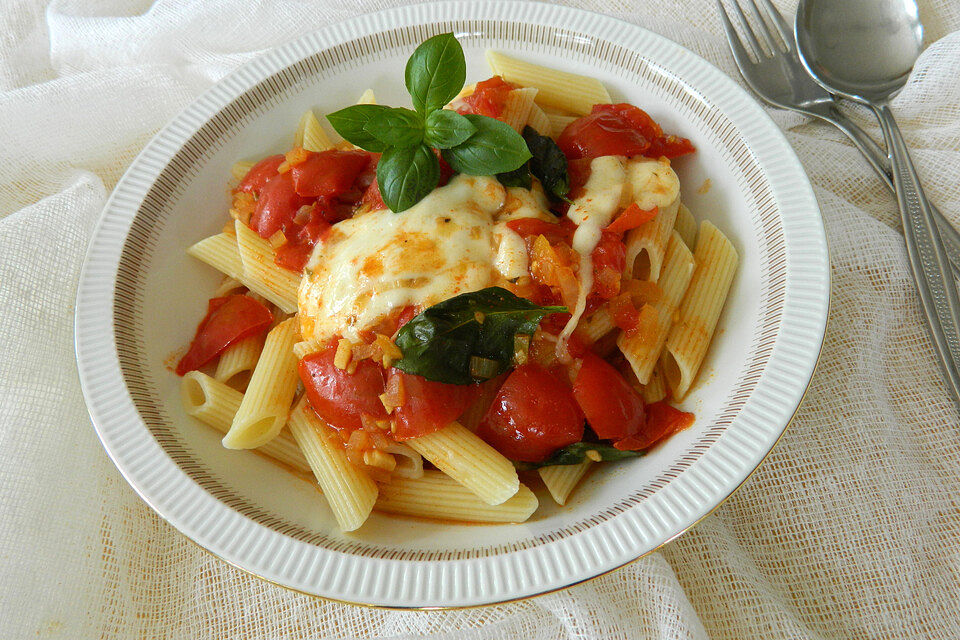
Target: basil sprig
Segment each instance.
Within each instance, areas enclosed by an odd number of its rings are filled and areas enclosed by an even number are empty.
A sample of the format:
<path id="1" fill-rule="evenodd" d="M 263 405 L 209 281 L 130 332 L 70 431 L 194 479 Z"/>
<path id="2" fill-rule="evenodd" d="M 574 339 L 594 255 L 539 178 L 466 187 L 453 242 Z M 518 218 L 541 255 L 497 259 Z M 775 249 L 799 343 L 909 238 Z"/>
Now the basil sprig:
<path id="1" fill-rule="evenodd" d="M 477 382 L 471 374 L 471 358 L 481 358 L 491 363 L 487 378 L 494 377 L 511 367 L 517 335 L 533 335 L 544 316 L 566 312 L 566 307 L 558 306 L 541 307 L 500 287 L 490 287 L 481 290 L 462 294 L 433 305 L 412 319 L 399 330 L 395 343 L 404 355 L 392 365 L 408 373 L 419 375 L 430 380 L 461 385 Z"/>
<path id="2" fill-rule="evenodd" d="M 462 90 L 466 75 L 466 66 L 462 47 L 451 32 L 429 38 L 418 47 L 406 63 L 405 83 L 415 109 L 372 105 L 356 105 L 328 114 L 327 120 L 344 139 L 365 150 L 384 154 L 377 166 L 377 180 L 384 203 L 395 212 L 400 212 L 414 205 L 433 190 L 439 182 L 439 160 L 433 149 L 440 150 L 444 158 L 456 172 L 474 175 L 493 175 L 516 170 L 532 157 L 527 143 L 511 127 L 493 118 L 470 114 L 464 115 L 442 108 Z"/>

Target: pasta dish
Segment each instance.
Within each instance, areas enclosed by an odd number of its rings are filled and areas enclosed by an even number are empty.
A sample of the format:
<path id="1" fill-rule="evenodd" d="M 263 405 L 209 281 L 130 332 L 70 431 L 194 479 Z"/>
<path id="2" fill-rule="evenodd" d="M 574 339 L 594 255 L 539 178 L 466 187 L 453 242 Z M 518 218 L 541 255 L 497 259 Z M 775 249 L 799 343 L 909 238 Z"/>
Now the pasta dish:
<path id="1" fill-rule="evenodd" d="M 473 522 L 523 522 L 539 507 L 532 485 L 541 482 L 554 501 L 564 505 L 582 478 L 599 463 L 636 457 L 694 423 L 694 415 L 676 408 L 697 378 L 737 268 L 738 256 L 729 239 L 709 221 L 698 221 L 683 203 L 672 160 L 696 152 L 690 140 L 667 133 L 638 106 L 614 102 L 601 82 L 488 51 L 493 77 L 465 86 L 464 53 L 451 33 L 426 40 L 411 56 L 404 78 L 414 108 L 380 106 L 368 89 L 356 104 L 325 116 L 342 139 L 335 139 L 311 110 L 302 115 L 289 152 L 234 164 L 230 218 L 222 231 L 191 246 L 187 253 L 224 274 L 188 349 L 177 365 L 186 413 L 221 431 L 225 448 L 254 450 L 315 478 L 341 530 L 356 531 L 373 511 Z"/>

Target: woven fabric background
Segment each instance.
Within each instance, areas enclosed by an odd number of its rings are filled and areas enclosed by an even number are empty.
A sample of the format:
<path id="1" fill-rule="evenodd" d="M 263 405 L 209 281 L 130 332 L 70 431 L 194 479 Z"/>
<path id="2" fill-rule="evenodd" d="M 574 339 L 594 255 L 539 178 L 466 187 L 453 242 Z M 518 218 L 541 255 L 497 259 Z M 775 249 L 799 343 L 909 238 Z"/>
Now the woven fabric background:
<path id="1" fill-rule="evenodd" d="M 772 112 L 805 164 L 823 209 L 832 256 L 833 306 L 820 367 L 798 416 L 766 462 L 730 500 L 683 537 L 624 569 L 566 591 L 514 604 L 460 612 L 386 612 L 323 602 L 262 582 L 209 556 L 152 513 L 127 486 L 98 443 L 82 402 L 73 356 L 73 303 L 83 253 L 106 197 L 137 152 L 162 125 L 217 79 L 263 50 L 333 21 L 398 3 L 387 0 L 228 0 L 143 2 L 132 0 L 5 0 L 0 7 L 0 372 L 0 638 L 490 638 L 825 639 L 960 638 L 960 432 L 958 414 L 940 381 L 911 281 L 894 201 L 840 133 L 795 115 Z M 928 46 L 895 109 L 933 202 L 960 224 L 960 9 L 954 0 L 923 0 Z M 582 0 L 570 3 L 620 17 L 673 38 L 737 77 L 719 26 L 714 0 Z M 854 109 L 857 122 L 879 136 L 874 119 Z M 791 16 L 795 5 L 788 0 L 780 7 Z"/>

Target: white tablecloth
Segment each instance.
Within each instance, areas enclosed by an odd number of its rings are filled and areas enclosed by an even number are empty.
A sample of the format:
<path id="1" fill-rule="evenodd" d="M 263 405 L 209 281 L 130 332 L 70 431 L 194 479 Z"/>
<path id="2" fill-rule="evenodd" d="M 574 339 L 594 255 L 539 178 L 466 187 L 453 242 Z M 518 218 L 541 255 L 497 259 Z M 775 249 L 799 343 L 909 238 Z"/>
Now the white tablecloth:
<path id="1" fill-rule="evenodd" d="M 446 613 L 387 612 L 326 603 L 261 582 L 204 553 L 152 513 L 130 490 L 101 449 L 83 406 L 73 358 L 73 296 L 86 244 L 107 195 L 133 157 L 162 125 L 211 83 L 264 49 L 323 25 L 395 2 L 352 0 L 209 0 L 205 2 L 108 0 L 5 0 L 0 6 L 0 544 L 0 638 L 306 638 L 393 637 L 554 639 L 615 637 L 747 639 L 960 638 L 960 431 L 957 414 L 939 378 L 911 281 L 894 202 L 850 145 L 836 131 L 791 114 L 773 113 L 810 173 L 826 220 L 833 265 L 833 308 L 820 367 L 796 420 L 766 462 L 733 498 L 682 538 L 622 570 L 564 592 L 505 606 Z M 954 0 L 923 1 L 928 47 L 895 109 L 933 201 L 956 222 L 960 220 L 960 6 Z M 582 0 L 574 4 L 616 15 L 679 41 L 735 76 L 712 0 Z M 856 120 L 876 134 L 875 121 L 857 111 Z"/>

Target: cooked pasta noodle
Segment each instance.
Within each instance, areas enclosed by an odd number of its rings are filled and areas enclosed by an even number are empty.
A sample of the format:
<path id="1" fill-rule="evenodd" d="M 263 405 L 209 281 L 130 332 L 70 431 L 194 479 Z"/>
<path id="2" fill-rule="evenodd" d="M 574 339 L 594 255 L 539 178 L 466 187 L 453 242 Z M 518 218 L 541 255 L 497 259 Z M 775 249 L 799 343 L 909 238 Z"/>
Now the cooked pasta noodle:
<path id="1" fill-rule="evenodd" d="M 218 360 L 216 371 L 214 376 L 217 380 L 228 384 L 244 374 L 252 374 L 258 360 L 263 347 L 264 339 L 262 335 L 253 335 L 236 342 L 225 349 Z"/>
<path id="2" fill-rule="evenodd" d="M 532 491 L 521 483 L 516 493 L 503 503 L 493 506 L 484 502 L 471 491 L 440 471 L 427 471 L 418 479 L 392 478 L 390 482 L 380 485 L 378 498 L 375 507 L 379 511 L 430 518 L 471 522 L 514 523 L 526 521 L 538 507 L 538 500 Z"/>
<path id="3" fill-rule="evenodd" d="M 578 485 L 594 463 L 588 459 L 580 463 L 569 465 L 556 465 L 539 468 L 539 474 L 546 487 L 556 503 L 560 505 L 564 505 L 573 489 Z"/>
<path id="4" fill-rule="evenodd" d="M 297 319 L 291 318 L 274 327 L 267 336 L 260 357 L 252 375 L 241 405 L 223 442 L 225 448 L 238 449 L 256 448 L 276 437 L 283 427 L 298 383 L 297 362 L 292 349 L 298 337 Z"/>
<path id="5" fill-rule="evenodd" d="M 531 107 L 529 115 L 526 124 L 542 135 L 549 136 L 552 134 L 552 126 L 550 118 L 547 115 L 539 106 L 534 103 Z"/>
<path id="6" fill-rule="evenodd" d="M 191 371 L 184 376 L 181 383 L 182 402 L 186 413 L 223 433 L 227 432 L 242 401 L 243 394 L 209 376 L 198 371 Z M 309 472 L 310 468 L 292 435 L 288 429 L 283 429 L 278 436 L 255 450 L 301 472 Z"/>
<path id="7" fill-rule="evenodd" d="M 656 310 L 656 325 L 652 336 L 640 331 L 630 335 L 625 332 L 620 334 L 617 343 L 641 384 L 647 384 L 661 353 L 674 317 L 690 282 L 695 267 L 693 255 L 686 246 L 678 233 L 674 231 L 670 236 L 658 284 L 661 290 L 661 296 L 653 305 Z"/>
<path id="8" fill-rule="evenodd" d="M 361 95 L 355 104 L 377 104 L 376 98 L 373 90 L 368 87 Z"/>
<path id="9" fill-rule="evenodd" d="M 300 274 L 278 266 L 275 262 L 275 251 L 270 243 L 240 221 L 235 221 L 237 244 L 244 271 L 244 281 L 256 284 L 256 292 L 263 296 L 286 313 L 295 313 L 297 309 L 297 293 L 300 282 Z"/>
<path id="10" fill-rule="evenodd" d="M 700 226 L 699 235 L 694 255 L 696 266 L 687 292 L 678 311 L 678 319 L 669 333 L 662 357 L 666 379 L 674 398 L 682 400 L 696 377 L 710 344 L 736 270 L 739 257 L 731 242 L 710 221 L 703 221 Z"/>
<path id="11" fill-rule="evenodd" d="M 354 531 L 366 521 L 377 499 L 378 487 L 367 474 L 349 461 L 342 440 L 335 430 L 320 420 L 307 404 L 304 396 L 290 413 L 289 427 L 315 476 L 341 529 L 345 531 Z"/>
<path id="12" fill-rule="evenodd" d="M 539 104 L 546 105 L 583 115 L 588 114 L 594 104 L 611 102 L 610 96 L 603 84 L 596 79 L 522 61 L 488 49 L 486 56 L 488 63 L 493 72 L 509 82 L 538 89 L 537 100 Z"/>
<path id="13" fill-rule="evenodd" d="M 254 163 L 249 161 L 236 161 L 231 168 L 231 175 L 235 180 L 240 181 L 246 176 L 249 171 L 254 165 Z"/>
<path id="14" fill-rule="evenodd" d="M 691 251 L 695 248 L 697 235 L 697 222 L 690 210 L 682 203 L 680 203 L 675 221 L 674 228 L 680 235 L 684 242 Z"/>
<path id="15" fill-rule="evenodd" d="M 529 118 L 537 92 L 536 88 L 516 88 L 507 95 L 501 119 L 519 133 L 522 131 Z"/>
<path id="16" fill-rule="evenodd" d="M 442 471 L 474 493 L 487 504 L 494 505 L 503 503 L 518 491 L 519 481 L 515 468 L 509 460 L 480 438 L 457 422 L 453 422 L 439 431 L 407 440 L 407 444 Z"/>
<path id="17" fill-rule="evenodd" d="M 667 388 L 662 369 L 662 365 L 658 365 L 654 369 L 647 384 L 644 385 L 642 394 L 645 403 L 649 404 L 657 402 L 665 399 L 667 395 Z"/>
<path id="18" fill-rule="evenodd" d="M 295 134 L 295 146 L 300 147 L 308 151 L 319 152 L 328 150 L 333 148 L 333 145 L 325 131 L 312 110 L 307 110 L 302 116 L 299 122 L 297 130 Z"/>

